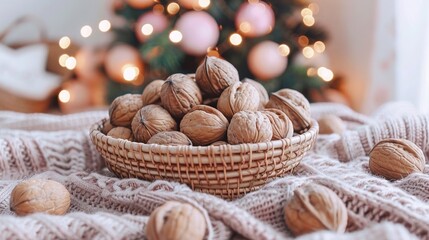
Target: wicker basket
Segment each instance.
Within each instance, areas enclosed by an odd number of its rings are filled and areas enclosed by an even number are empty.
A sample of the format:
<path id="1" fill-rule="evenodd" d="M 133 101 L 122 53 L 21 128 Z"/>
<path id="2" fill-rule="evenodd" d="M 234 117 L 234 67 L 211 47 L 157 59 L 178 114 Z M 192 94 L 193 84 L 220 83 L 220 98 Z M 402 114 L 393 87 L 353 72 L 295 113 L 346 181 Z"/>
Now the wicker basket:
<path id="1" fill-rule="evenodd" d="M 219 196 L 228 199 L 239 197 L 262 186 L 272 179 L 283 176 L 299 164 L 304 155 L 313 145 L 317 136 L 318 130 L 317 122 L 313 120 L 310 129 L 304 133 L 290 138 L 263 143 L 213 146 L 170 146 L 132 142 L 107 136 L 101 132 L 104 123 L 108 119 L 104 119 L 92 126 L 90 134 L 92 141 L 106 162 L 107 167 L 120 178 L 135 177 L 151 181 L 159 179 L 175 181 L 189 185 L 194 190 Z"/>

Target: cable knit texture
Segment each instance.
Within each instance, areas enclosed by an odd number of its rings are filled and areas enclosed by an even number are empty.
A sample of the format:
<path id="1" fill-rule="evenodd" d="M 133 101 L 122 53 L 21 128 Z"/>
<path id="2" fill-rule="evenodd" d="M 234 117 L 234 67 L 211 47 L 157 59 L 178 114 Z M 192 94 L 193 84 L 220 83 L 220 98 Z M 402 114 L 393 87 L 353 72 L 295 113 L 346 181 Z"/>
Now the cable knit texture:
<path id="1" fill-rule="evenodd" d="M 402 103 L 388 103 L 371 116 L 359 114 L 344 106 L 335 104 L 312 104 L 312 116 L 317 119 L 325 114 L 335 114 L 346 122 L 347 130 L 341 135 L 320 135 L 313 149 L 307 154 L 293 173 L 270 182 L 262 188 L 233 201 L 228 201 L 206 194 L 194 192 L 186 185 L 159 180 L 154 182 L 135 179 L 118 179 L 106 169 L 102 160 L 89 138 L 89 126 L 108 115 L 106 111 L 89 112 L 63 116 L 40 114 L 23 114 L 11 112 L 0 112 L 0 230 L 2 239 L 141 239 L 145 237 L 144 230 L 151 212 L 166 201 L 173 200 L 189 203 L 202 211 L 209 227 L 206 232 L 206 239 L 289 239 L 294 238 L 284 224 L 283 206 L 293 195 L 294 189 L 306 183 L 313 182 L 326 186 L 335 192 L 345 204 L 348 210 L 347 232 L 342 234 L 326 231 L 316 232 L 298 237 L 302 240 L 325 239 L 429 239 L 429 171 L 426 166 L 424 173 L 415 173 L 401 180 L 391 182 L 370 173 L 368 167 L 368 153 L 375 144 L 385 138 L 405 138 L 416 144 L 429 156 L 429 116 L 418 114 L 412 106 Z M 54 216 L 40 213 L 19 217 L 9 210 L 10 193 L 19 182 L 29 178 L 53 179 L 64 184 L 71 194 L 71 208 L 65 216 Z"/>

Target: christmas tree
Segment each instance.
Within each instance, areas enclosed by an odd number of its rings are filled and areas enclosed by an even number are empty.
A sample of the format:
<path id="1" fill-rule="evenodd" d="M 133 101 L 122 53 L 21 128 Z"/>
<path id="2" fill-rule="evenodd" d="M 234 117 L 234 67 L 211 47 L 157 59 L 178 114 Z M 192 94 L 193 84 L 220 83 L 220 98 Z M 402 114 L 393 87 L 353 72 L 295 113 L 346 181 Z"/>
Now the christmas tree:
<path id="1" fill-rule="evenodd" d="M 241 78 L 250 78 L 260 81 L 269 92 L 284 88 L 290 88 L 300 91 L 309 98 L 310 91 L 319 89 L 333 78 L 333 73 L 322 64 L 311 61 L 324 53 L 326 36 L 325 32 L 315 25 L 314 15 L 318 10 L 316 4 L 300 0 L 277 0 L 273 1 L 243 0 L 220 1 L 200 0 L 179 0 L 175 2 L 159 0 L 128 0 L 117 2 L 114 13 L 125 21 L 114 29 L 116 38 L 106 57 L 105 67 L 108 75 L 113 81 L 109 81 L 108 90 L 108 100 L 111 101 L 116 97 L 128 92 L 141 93 L 145 85 L 155 79 L 164 79 L 174 73 L 194 73 L 206 55 L 220 57 L 232 63 L 238 70 Z"/>

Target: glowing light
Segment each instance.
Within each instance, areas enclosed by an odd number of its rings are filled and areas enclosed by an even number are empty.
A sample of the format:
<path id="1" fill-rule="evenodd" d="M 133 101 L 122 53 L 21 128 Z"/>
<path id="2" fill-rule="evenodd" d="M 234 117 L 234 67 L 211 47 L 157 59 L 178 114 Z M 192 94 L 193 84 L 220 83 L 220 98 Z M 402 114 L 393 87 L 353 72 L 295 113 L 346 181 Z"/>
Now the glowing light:
<path id="1" fill-rule="evenodd" d="M 64 89 L 65 90 L 61 90 L 58 96 L 59 101 L 63 103 L 68 103 L 70 101 L 71 97 L 71 96 L 69 91 Z"/>
<path id="2" fill-rule="evenodd" d="M 173 2 L 169 4 L 168 4 L 167 8 L 167 12 L 171 15 L 174 15 L 178 13 L 180 9 L 180 8 L 179 4 L 178 4 L 174 2 Z"/>
<path id="3" fill-rule="evenodd" d="M 306 47 L 304 47 L 302 51 L 302 52 L 304 56 L 304 57 L 308 58 L 312 58 L 314 56 L 314 52 L 313 48 L 312 48 L 308 46 Z"/>
<path id="4" fill-rule="evenodd" d="M 249 22 L 242 22 L 241 24 L 240 22 L 239 29 L 240 31 L 244 33 L 247 33 L 251 31 L 251 26 Z"/>
<path id="5" fill-rule="evenodd" d="M 333 72 L 329 69 L 324 67 L 320 67 L 319 69 L 318 67 L 317 73 L 319 76 L 320 77 L 325 81 L 329 82 L 330 81 L 334 78 L 334 76 Z"/>
<path id="6" fill-rule="evenodd" d="M 153 11 L 161 13 L 163 13 L 164 9 L 164 6 L 161 4 L 156 4 L 155 6 L 154 4 Z"/>
<path id="7" fill-rule="evenodd" d="M 284 56 L 285 57 L 289 55 L 290 54 L 290 50 L 289 46 L 285 45 L 287 44 L 282 44 L 280 45 L 279 45 L 278 49 L 280 53 L 280 55 Z"/>
<path id="8" fill-rule="evenodd" d="M 209 0 L 199 0 L 198 3 L 198 5 L 202 8 L 206 8 L 210 5 L 211 1 Z"/>
<path id="9" fill-rule="evenodd" d="M 230 35 L 229 40 L 232 45 L 237 46 L 241 44 L 242 42 L 242 37 L 241 35 L 237 33 L 234 33 Z"/>
<path id="10" fill-rule="evenodd" d="M 313 14 L 312 10 L 309 8 L 305 8 L 301 10 L 301 13 L 302 17 L 308 16 L 312 16 Z"/>
<path id="11" fill-rule="evenodd" d="M 88 25 L 86 25 L 82 27 L 80 31 L 82 37 L 86 38 L 90 36 L 92 33 L 92 28 Z"/>
<path id="12" fill-rule="evenodd" d="M 316 52 L 321 53 L 323 53 L 325 50 L 325 44 L 321 41 L 316 41 L 314 44 L 314 48 Z"/>
<path id="13" fill-rule="evenodd" d="M 300 46 L 307 46 L 309 44 L 309 40 L 306 36 L 302 35 L 298 38 L 298 44 L 299 42 Z"/>
<path id="14" fill-rule="evenodd" d="M 76 58 L 72 57 L 68 57 L 65 62 L 65 67 L 70 70 L 73 70 L 76 66 L 77 63 Z"/>
<path id="15" fill-rule="evenodd" d="M 62 37 L 59 41 L 59 45 L 62 49 L 66 49 L 70 46 L 71 42 L 70 38 L 66 36 Z"/>
<path id="16" fill-rule="evenodd" d="M 207 56 L 212 56 L 220 58 L 218 57 L 220 57 L 220 53 L 218 52 L 218 48 L 209 48 L 207 51 Z"/>
<path id="17" fill-rule="evenodd" d="M 66 54 L 62 54 L 59 58 L 59 62 L 60 66 L 65 67 L 66 67 L 66 62 L 69 57 L 70 56 Z"/>
<path id="18" fill-rule="evenodd" d="M 314 17 L 310 15 L 307 15 L 303 17 L 303 22 L 306 26 L 310 27 L 314 25 L 315 21 Z"/>
<path id="19" fill-rule="evenodd" d="M 100 21 L 98 26 L 100 31 L 102 32 L 106 32 L 110 30 L 111 26 L 111 25 L 110 21 L 106 20 L 101 20 L 103 21 Z"/>
<path id="20" fill-rule="evenodd" d="M 307 75 L 310 76 L 315 76 L 317 73 L 317 69 L 315 68 L 311 67 L 307 69 Z"/>
<path id="21" fill-rule="evenodd" d="M 183 36 L 181 32 L 177 30 L 174 30 L 170 32 L 169 37 L 170 41 L 174 43 L 178 43 L 182 40 Z"/>
<path id="22" fill-rule="evenodd" d="M 124 80 L 128 81 L 132 81 L 136 80 L 140 73 L 139 68 L 131 64 L 127 64 L 122 67 L 122 72 Z"/>
<path id="23" fill-rule="evenodd" d="M 148 36 L 152 34 L 154 29 L 152 25 L 148 23 L 146 24 L 145 24 L 141 27 L 141 31 L 143 35 Z"/>

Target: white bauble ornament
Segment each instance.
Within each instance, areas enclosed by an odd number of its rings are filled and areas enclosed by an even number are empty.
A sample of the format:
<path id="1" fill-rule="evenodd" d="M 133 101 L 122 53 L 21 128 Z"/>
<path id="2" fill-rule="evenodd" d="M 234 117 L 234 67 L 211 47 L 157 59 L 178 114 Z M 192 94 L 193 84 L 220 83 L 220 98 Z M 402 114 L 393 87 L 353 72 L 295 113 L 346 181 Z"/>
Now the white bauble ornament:
<path id="1" fill-rule="evenodd" d="M 279 44 L 271 41 L 264 41 L 254 46 L 250 51 L 248 57 L 248 65 L 249 69 L 253 75 L 257 78 L 261 80 L 269 80 L 278 76 L 282 74 L 285 70 L 287 66 L 287 58 L 281 55 L 279 51 Z"/>
<path id="2" fill-rule="evenodd" d="M 252 3 L 246 2 L 241 5 L 237 13 L 235 21 L 236 28 L 239 30 L 242 35 L 249 37 L 257 37 L 265 35 L 271 32 L 272 28 L 274 27 L 275 19 L 274 13 L 272 9 L 269 5 L 264 2 L 260 2 Z"/>
<path id="3" fill-rule="evenodd" d="M 219 36 L 219 28 L 217 23 L 210 14 L 203 11 L 189 11 L 181 16 L 177 22 L 175 28 L 176 30 L 180 31 L 183 37 L 179 44 L 183 51 L 188 54 L 198 56 L 206 54 L 208 49 L 213 47 L 217 44 Z"/>
<path id="4" fill-rule="evenodd" d="M 135 33 L 140 42 L 143 42 L 155 34 L 159 33 L 166 29 L 168 25 L 168 20 L 165 15 L 159 12 L 155 12 L 151 11 L 142 15 L 137 21 L 135 27 Z"/>

